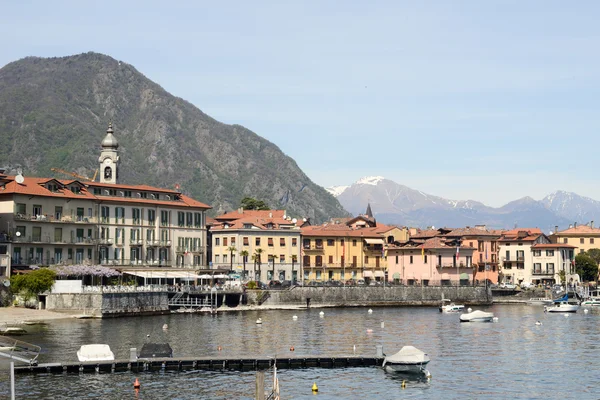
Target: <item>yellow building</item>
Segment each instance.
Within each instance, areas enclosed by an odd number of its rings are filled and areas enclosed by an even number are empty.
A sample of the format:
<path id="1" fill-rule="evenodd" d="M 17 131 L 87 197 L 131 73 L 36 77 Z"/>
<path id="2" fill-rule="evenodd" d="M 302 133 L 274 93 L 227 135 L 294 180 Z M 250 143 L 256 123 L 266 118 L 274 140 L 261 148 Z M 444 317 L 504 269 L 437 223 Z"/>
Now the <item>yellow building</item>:
<path id="1" fill-rule="evenodd" d="M 571 245 L 577 247 L 576 252 L 581 253 L 594 248 L 600 248 L 600 228 L 594 228 L 594 221 L 592 221 L 586 225 L 579 225 L 576 223 L 570 226 L 569 228 L 562 231 L 558 231 L 558 227 L 556 227 L 555 232 L 549 236 L 550 240 L 554 243 L 565 244 Z"/>
<path id="2" fill-rule="evenodd" d="M 243 273 L 251 279 L 267 282 L 274 280 L 284 281 L 285 280 L 298 281 L 301 275 L 300 254 L 300 228 L 306 221 L 287 216 L 285 210 L 246 210 L 241 209 L 224 214 L 215 218 L 216 222 L 211 229 L 212 241 L 212 268 L 221 269 L 230 269 Z"/>

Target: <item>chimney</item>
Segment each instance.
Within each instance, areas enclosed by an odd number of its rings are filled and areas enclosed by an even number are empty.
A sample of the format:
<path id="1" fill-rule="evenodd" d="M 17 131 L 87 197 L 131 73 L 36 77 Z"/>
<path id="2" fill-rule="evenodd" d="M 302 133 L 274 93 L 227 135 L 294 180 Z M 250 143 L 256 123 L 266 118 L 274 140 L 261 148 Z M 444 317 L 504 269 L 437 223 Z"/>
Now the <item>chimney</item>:
<path id="1" fill-rule="evenodd" d="M 269 218 L 272 218 L 273 216 L 272 212 L 269 213 Z"/>
<path id="2" fill-rule="evenodd" d="M 594 222 L 593 219 L 590 223 L 592 230 L 594 227 Z"/>
<path id="3" fill-rule="evenodd" d="M 558 225 L 556 225 L 555 228 L 554 233 L 556 234 L 558 231 Z"/>
<path id="4" fill-rule="evenodd" d="M 571 224 L 570 223 L 569 228 L 573 228 L 573 224 Z"/>
<path id="5" fill-rule="evenodd" d="M 240 207 L 239 209 L 238 207 L 238 212 L 239 214 L 243 214 L 244 209 L 242 208 L 244 207 Z"/>
<path id="6" fill-rule="evenodd" d="M 577 222 L 574 222 L 573 227 L 576 228 L 577 228 Z"/>

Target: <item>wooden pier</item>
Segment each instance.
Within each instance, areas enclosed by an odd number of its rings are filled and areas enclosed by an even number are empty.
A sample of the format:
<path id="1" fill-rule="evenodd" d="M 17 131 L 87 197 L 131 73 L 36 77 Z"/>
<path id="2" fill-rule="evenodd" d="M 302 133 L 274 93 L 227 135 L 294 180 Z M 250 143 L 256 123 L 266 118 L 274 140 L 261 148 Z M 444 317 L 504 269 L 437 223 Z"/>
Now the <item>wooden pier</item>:
<path id="1" fill-rule="evenodd" d="M 138 359 L 134 361 L 128 360 L 121 360 L 98 362 L 83 362 L 49 363 L 15 367 L 15 374 L 58 373 L 105 373 L 118 372 L 175 371 L 198 370 L 218 370 L 222 371 L 233 370 L 244 371 L 265 370 L 270 368 L 276 363 L 278 369 L 313 368 L 341 368 L 354 367 L 381 366 L 383 362 L 383 357 L 366 357 L 353 355 L 351 356 L 327 357 L 311 357 L 301 356 L 274 358 L 269 357 L 235 358 L 203 357 Z"/>

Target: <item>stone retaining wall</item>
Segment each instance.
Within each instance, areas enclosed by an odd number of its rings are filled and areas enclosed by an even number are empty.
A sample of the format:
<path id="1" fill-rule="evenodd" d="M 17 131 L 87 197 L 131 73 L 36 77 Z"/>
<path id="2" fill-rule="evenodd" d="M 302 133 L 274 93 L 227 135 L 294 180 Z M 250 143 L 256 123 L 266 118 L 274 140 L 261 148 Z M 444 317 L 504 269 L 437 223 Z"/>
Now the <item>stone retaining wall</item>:
<path id="1" fill-rule="evenodd" d="M 74 311 L 79 311 L 89 314 L 93 314 L 98 317 L 111 317 L 127 315 L 141 315 L 169 313 L 168 298 L 167 292 L 138 292 L 136 293 L 60 293 L 48 295 L 46 299 L 46 307 L 48 310 L 73 312 Z"/>
<path id="2" fill-rule="evenodd" d="M 261 304 L 274 306 L 281 305 L 306 305 L 306 299 L 310 298 L 310 305 L 356 306 L 379 305 L 439 305 L 443 297 L 458 303 L 471 305 L 492 304 L 492 292 L 484 287 L 431 287 L 393 286 L 386 287 L 297 287 L 287 290 L 270 290 L 268 298 Z M 263 291 L 255 290 L 248 290 L 247 295 L 248 305 L 257 304 L 257 299 L 261 299 Z"/>

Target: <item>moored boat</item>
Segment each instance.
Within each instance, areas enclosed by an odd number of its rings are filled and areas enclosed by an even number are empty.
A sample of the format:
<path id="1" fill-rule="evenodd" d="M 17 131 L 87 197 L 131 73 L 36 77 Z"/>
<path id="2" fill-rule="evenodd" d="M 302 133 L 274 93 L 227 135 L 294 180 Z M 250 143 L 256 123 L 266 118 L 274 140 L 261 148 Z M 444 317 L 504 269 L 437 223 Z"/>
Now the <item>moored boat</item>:
<path id="1" fill-rule="evenodd" d="M 562 298 L 554 300 L 553 305 L 544 307 L 544 312 L 555 313 L 575 313 L 579 310 L 579 305 L 575 304 L 570 304 L 568 301 L 568 294 L 565 294 Z"/>
<path id="2" fill-rule="evenodd" d="M 383 367 L 389 372 L 418 373 L 423 373 L 428 374 L 428 371 L 424 367 L 431 361 L 428 355 L 420 350 L 412 346 L 404 346 L 399 352 L 393 355 L 386 356 L 383 363 Z"/>
<path id="3" fill-rule="evenodd" d="M 463 310 L 465 306 L 463 305 L 458 305 L 452 302 L 450 302 L 452 300 L 447 299 L 443 299 L 439 309 L 440 312 L 450 313 L 459 312 Z M 448 304 L 445 303 L 449 302 Z"/>
<path id="4" fill-rule="evenodd" d="M 480 310 L 476 310 L 469 313 L 461 314 L 460 317 L 460 322 L 493 322 L 494 314 L 490 312 L 485 312 Z"/>
<path id="5" fill-rule="evenodd" d="M 109 345 L 103 344 L 92 344 L 88 345 L 82 345 L 77 352 L 77 357 L 80 362 L 95 361 L 113 361 L 115 358 L 113 353 L 111 350 Z"/>

